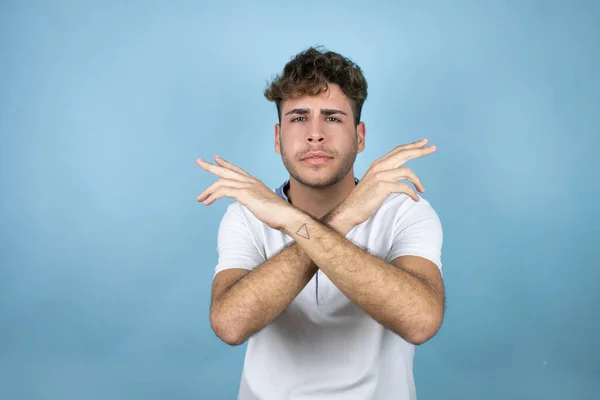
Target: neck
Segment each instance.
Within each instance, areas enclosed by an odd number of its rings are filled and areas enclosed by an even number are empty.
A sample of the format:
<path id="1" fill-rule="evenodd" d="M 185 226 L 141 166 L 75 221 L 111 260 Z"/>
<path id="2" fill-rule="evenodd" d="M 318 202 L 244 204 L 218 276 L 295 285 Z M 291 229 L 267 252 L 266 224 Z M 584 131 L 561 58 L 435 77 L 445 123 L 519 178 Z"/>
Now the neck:
<path id="1" fill-rule="evenodd" d="M 353 170 L 339 182 L 331 186 L 324 188 L 312 188 L 304 185 L 290 177 L 290 186 L 286 193 L 290 202 L 295 207 L 305 212 L 315 218 L 320 219 L 344 201 L 356 186 Z"/>

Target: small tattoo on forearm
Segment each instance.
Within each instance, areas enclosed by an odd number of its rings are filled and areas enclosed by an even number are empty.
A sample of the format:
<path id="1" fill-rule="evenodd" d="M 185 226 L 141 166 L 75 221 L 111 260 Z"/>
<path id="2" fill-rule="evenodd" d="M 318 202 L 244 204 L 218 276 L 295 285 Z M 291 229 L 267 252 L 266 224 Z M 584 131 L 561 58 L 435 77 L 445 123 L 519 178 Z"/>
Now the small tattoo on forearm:
<path id="1" fill-rule="evenodd" d="M 308 232 L 307 225 L 305 224 L 303 224 L 296 233 L 298 235 L 306 239 L 310 239 Z"/>

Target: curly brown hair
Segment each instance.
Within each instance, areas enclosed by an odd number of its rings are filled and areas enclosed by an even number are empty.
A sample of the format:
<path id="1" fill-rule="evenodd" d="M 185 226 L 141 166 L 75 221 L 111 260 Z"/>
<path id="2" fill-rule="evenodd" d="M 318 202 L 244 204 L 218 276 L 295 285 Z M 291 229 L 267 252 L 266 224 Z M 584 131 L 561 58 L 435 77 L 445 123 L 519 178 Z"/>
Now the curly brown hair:
<path id="1" fill-rule="evenodd" d="M 268 85 L 264 93 L 265 97 L 276 104 L 279 121 L 281 123 L 281 104 L 286 100 L 294 97 L 306 95 L 313 96 L 327 90 L 329 84 L 337 84 L 350 100 L 354 116 L 355 125 L 359 125 L 363 105 L 367 97 L 367 82 L 360 67 L 349 59 L 335 52 L 324 50 L 320 47 L 310 47 L 294 56 L 285 66 L 282 74 L 275 77 Z"/>

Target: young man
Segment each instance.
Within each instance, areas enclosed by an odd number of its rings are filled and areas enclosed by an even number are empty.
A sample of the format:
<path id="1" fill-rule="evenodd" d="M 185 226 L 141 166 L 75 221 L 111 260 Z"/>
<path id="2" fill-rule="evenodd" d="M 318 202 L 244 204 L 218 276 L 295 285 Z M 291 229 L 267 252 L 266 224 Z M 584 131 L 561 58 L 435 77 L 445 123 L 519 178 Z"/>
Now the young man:
<path id="1" fill-rule="evenodd" d="M 439 329 L 444 316 L 444 286 L 441 273 L 442 228 L 436 212 L 409 184 L 396 181 L 407 180 L 421 193 L 425 190 L 418 176 L 404 164 L 409 160 L 431 154 L 436 150 L 424 140 L 398 147 L 374 162 L 360 181 L 354 177 L 353 165 L 357 154 L 364 151 L 366 128 L 360 120 L 361 108 L 367 96 L 367 84 L 359 67 L 339 54 L 309 48 L 292 59 L 264 93 L 267 99 L 276 103 L 280 122 L 275 125 L 275 151 L 280 155 L 291 178 L 274 191 L 239 167 L 215 156 L 215 164 L 198 159 L 199 166 L 221 178 L 200 194 L 196 200 L 208 206 L 223 196 L 235 199 L 222 218 L 218 233 L 218 260 L 213 281 L 210 321 L 216 335 L 230 345 L 248 344 L 238 399 L 346 399 L 411 400 L 416 398 L 413 371 L 414 347 L 429 340 Z"/>

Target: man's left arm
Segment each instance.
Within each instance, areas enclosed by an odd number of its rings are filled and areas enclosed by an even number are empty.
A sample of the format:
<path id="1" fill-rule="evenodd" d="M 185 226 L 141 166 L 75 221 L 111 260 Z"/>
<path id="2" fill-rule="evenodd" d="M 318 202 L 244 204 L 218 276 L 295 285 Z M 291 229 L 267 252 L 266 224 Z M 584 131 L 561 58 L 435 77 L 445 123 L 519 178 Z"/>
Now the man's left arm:
<path id="1" fill-rule="evenodd" d="M 401 255 L 388 263 L 362 249 L 344 237 L 351 228 L 342 215 L 332 216 L 329 223 L 325 224 L 296 209 L 291 215 L 284 227 L 283 231 L 292 237 L 314 262 L 345 295 L 380 324 L 393 331 L 409 342 L 415 344 L 422 344 L 435 335 L 442 323 L 444 312 L 444 285 L 440 270 L 435 263 L 424 257 L 413 255 Z"/>

